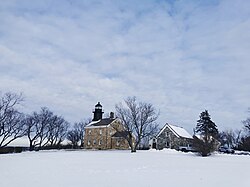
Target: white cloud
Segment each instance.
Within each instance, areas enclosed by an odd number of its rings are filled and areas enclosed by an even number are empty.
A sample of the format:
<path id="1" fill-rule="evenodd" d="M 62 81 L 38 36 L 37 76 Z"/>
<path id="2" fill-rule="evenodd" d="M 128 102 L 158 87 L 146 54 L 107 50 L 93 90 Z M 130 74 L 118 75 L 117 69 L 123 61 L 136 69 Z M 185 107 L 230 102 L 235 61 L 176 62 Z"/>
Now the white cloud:
<path id="1" fill-rule="evenodd" d="M 250 47 L 250 40 L 248 32 L 250 28 L 249 2 L 221 1 L 198 2 L 194 1 L 161 1 L 157 2 L 147 1 L 143 3 L 107 1 L 86 2 L 78 1 L 51 1 L 35 2 L 27 0 L 20 3 L 12 0 L 0 4 L 0 91 L 7 91 L 24 92 L 26 97 L 25 111 L 37 110 L 42 106 L 47 106 L 73 122 L 85 118 L 91 117 L 91 111 L 97 101 L 101 101 L 107 113 L 114 109 L 114 105 L 126 97 L 135 95 L 141 100 L 151 102 L 161 111 L 160 120 L 161 125 L 167 121 L 184 126 L 190 131 L 195 125 L 201 111 L 205 109 L 209 110 L 214 120 L 220 128 L 241 128 L 240 121 L 245 118 L 245 111 L 249 106 L 249 83 L 250 57 L 248 51 Z"/>

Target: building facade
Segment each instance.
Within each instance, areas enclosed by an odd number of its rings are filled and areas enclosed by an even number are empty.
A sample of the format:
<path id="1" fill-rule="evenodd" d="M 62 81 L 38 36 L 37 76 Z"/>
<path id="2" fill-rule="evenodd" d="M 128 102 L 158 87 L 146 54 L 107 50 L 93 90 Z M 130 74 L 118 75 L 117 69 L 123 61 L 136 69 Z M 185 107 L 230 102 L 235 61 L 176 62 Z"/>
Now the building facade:
<path id="1" fill-rule="evenodd" d="M 102 118 L 103 113 L 102 108 L 102 106 L 99 101 L 95 106 L 95 110 L 93 111 L 94 115 L 92 122 L 85 127 L 84 144 L 84 148 L 87 149 L 96 149 L 100 150 L 113 149 L 129 149 L 129 145 L 124 137 L 128 135 L 127 134 L 120 120 L 119 119 L 114 117 L 114 113 L 112 112 L 111 112 L 109 117 L 107 118 Z"/>
<path id="2" fill-rule="evenodd" d="M 179 150 L 183 149 L 190 150 L 192 149 L 193 139 L 193 138 L 184 128 L 173 125 L 171 125 L 167 123 L 160 131 L 155 138 L 152 139 L 152 142 L 151 147 L 154 148 L 158 149 L 169 148 Z"/>

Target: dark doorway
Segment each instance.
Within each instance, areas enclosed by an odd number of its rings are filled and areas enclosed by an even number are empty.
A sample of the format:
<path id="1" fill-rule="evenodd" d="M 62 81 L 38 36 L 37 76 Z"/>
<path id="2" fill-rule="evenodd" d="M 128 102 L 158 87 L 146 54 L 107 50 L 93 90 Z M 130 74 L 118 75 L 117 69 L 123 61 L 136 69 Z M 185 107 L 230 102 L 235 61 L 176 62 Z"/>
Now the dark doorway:
<path id="1" fill-rule="evenodd" d="M 170 143 L 168 142 L 166 142 L 166 147 L 169 148 L 170 147 Z"/>
<path id="2" fill-rule="evenodd" d="M 156 149 L 156 142 L 153 142 L 152 147 L 154 149 Z"/>
<path id="3" fill-rule="evenodd" d="M 156 149 L 156 139 L 153 139 L 152 148 L 155 149 Z"/>

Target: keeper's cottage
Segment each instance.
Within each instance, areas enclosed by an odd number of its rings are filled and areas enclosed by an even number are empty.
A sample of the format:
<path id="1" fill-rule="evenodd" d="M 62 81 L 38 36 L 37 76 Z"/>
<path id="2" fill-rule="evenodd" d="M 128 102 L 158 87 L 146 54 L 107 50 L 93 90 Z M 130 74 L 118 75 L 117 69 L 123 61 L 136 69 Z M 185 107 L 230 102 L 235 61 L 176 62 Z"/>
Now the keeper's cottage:
<path id="1" fill-rule="evenodd" d="M 193 138 L 184 128 L 166 123 L 165 125 L 160 131 L 155 138 L 153 138 L 151 143 L 151 147 L 157 149 L 169 148 L 173 149 L 180 150 L 183 148 L 188 149 L 192 149 L 193 139 Z"/>
<path id="2" fill-rule="evenodd" d="M 118 118 L 115 118 L 114 113 L 110 111 L 110 116 L 107 118 L 103 118 L 103 113 L 102 106 L 99 101 L 95 106 L 95 108 L 93 112 L 93 118 L 92 122 L 88 124 L 85 128 L 84 143 L 84 148 L 87 149 L 97 149 L 101 150 L 110 149 L 129 149 L 129 145 L 124 137 L 128 135 L 127 134 L 121 122 Z"/>

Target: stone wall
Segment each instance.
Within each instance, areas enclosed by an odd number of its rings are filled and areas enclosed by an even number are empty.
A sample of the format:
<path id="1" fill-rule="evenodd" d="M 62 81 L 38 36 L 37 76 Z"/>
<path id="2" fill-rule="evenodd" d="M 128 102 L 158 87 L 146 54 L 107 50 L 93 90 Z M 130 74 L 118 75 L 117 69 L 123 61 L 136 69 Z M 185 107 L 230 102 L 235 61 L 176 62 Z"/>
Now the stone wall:
<path id="1" fill-rule="evenodd" d="M 129 145 L 126 139 L 122 138 L 112 137 L 111 141 L 111 145 L 112 149 L 125 149 L 123 150 L 129 149 Z"/>
<path id="2" fill-rule="evenodd" d="M 115 138 L 111 136 L 116 133 L 116 129 L 123 129 L 120 122 L 117 120 L 112 123 L 112 125 L 110 125 L 102 127 L 96 127 L 90 128 L 90 127 L 85 129 L 84 144 L 84 148 L 87 149 L 98 149 L 102 150 L 109 149 L 129 149 L 128 143 L 127 143 L 125 139 L 121 138 Z"/>
<path id="3" fill-rule="evenodd" d="M 84 146 L 84 148 L 89 149 L 108 149 L 109 141 L 109 140 L 111 136 L 109 135 L 110 129 L 109 127 L 101 127 L 99 128 L 91 128 L 85 129 Z"/>
<path id="4" fill-rule="evenodd" d="M 178 149 L 180 145 L 181 146 L 185 146 L 192 145 L 193 140 L 188 138 L 178 137 L 167 127 L 163 130 L 163 131 L 157 138 L 157 149 L 169 148 L 174 149 Z"/>

